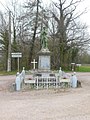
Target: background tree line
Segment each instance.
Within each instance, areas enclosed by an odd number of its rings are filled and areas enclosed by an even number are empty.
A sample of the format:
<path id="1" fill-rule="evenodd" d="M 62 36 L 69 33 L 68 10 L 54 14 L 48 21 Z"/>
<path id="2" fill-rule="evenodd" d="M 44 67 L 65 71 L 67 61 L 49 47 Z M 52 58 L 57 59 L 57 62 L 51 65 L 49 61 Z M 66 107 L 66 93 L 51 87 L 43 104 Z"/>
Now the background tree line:
<path id="1" fill-rule="evenodd" d="M 76 63 L 89 63 L 89 56 L 86 51 L 88 47 L 90 40 L 89 34 L 88 34 L 86 25 L 80 21 L 80 16 L 84 14 L 85 10 L 84 10 L 80 13 L 77 12 L 77 9 L 78 5 L 83 1 L 81 0 L 69 0 L 71 1 L 65 0 L 58 0 L 58 2 L 52 2 L 49 6 L 45 7 L 44 6 L 42 1 L 40 0 L 29 1 L 25 3 L 17 9 L 18 1 L 16 5 L 16 0 L 12 3 L 12 9 L 8 9 L 7 13 L 7 18 L 9 17 L 8 12 L 11 11 L 11 51 L 9 52 L 21 52 L 23 56 L 20 60 L 20 64 L 21 70 L 24 65 L 26 69 L 32 69 L 31 62 L 34 58 L 38 61 L 38 57 L 37 54 L 39 51 L 41 47 L 40 42 L 40 34 L 44 26 L 48 28 L 48 47 L 52 54 L 51 55 L 51 65 L 52 69 L 59 69 L 60 65 L 63 69 L 69 69 L 71 64 L 71 63 L 75 62 Z M 0 61 L 0 69 L 3 70 L 7 70 L 8 49 L 9 47 L 9 22 L 5 15 L 1 12 L 0 13 L 0 42 L 2 47 L 3 55 Z M 15 59 L 11 58 L 12 70 L 16 70 L 17 68 L 17 59 Z"/>

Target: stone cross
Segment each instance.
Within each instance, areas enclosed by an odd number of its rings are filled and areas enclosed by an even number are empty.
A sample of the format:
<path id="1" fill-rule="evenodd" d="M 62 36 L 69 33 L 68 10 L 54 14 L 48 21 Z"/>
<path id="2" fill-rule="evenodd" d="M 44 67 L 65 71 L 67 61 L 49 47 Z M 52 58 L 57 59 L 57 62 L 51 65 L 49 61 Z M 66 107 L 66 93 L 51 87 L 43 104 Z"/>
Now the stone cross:
<path id="1" fill-rule="evenodd" d="M 35 64 L 37 63 L 34 58 L 32 62 L 31 62 L 33 65 L 33 69 L 35 69 Z"/>

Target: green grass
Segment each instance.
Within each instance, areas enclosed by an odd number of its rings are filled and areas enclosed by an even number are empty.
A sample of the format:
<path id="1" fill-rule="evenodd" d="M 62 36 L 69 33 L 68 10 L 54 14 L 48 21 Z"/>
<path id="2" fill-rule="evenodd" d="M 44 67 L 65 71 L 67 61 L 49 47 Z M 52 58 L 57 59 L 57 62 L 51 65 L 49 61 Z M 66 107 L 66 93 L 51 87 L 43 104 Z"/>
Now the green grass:
<path id="1" fill-rule="evenodd" d="M 4 71 L 0 71 L 0 75 L 16 75 L 17 72 L 15 71 L 10 72 Z"/>
<path id="2" fill-rule="evenodd" d="M 76 71 L 81 72 L 90 72 L 90 66 L 81 66 L 78 68 L 76 68 Z"/>

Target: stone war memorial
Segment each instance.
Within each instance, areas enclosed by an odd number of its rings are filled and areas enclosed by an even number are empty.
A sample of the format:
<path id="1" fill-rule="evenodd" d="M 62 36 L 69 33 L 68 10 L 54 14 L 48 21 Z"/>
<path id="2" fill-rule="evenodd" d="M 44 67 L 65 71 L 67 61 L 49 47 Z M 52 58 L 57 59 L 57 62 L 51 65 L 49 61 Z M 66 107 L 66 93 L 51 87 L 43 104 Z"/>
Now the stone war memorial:
<path id="1" fill-rule="evenodd" d="M 68 87 L 71 88 L 69 87 L 76 88 L 77 86 L 77 78 L 75 73 L 71 74 L 73 75 L 67 74 L 63 71 L 62 72 L 61 67 L 59 68 L 61 69 L 56 72 L 51 70 L 51 53 L 49 49 L 48 50 L 48 46 L 47 31 L 46 27 L 43 27 L 43 30 L 41 31 L 40 40 L 41 44 L 41 48 L 39 52 L 37 54 L 38 58 L 38 62 L 34 59 L 31 63 L 33 64 L 33 68 L 31 76 L 29 72 L 28 78 L 25 74 L 25 70 L 23 67 L 23 71 L 17 76 L 16 83 L 16 89 L 17 91 L 21 89 L 21 86 L 25 85 L 25 88 L 28 84 L 30 86 L 34 86 L 32 87 L 36 89 L 51 88 L 64 88 Z M 38 68 L 36 71 L 35 65 L 38 64 Z"/>
<path id="2" fill-rule="evenodd" d="M 50 57 L 51 53 L 48 48 L 47 37 L 47 32 L 45 27 L 44 27 L 41 33 L 40 39 L 41 43 L 41 49 L 38 53 L 38 73 L 41 73 L 43 76 L 43 73 L 46 73 L 46 77 L 50 71 L 51 67 Z"/>

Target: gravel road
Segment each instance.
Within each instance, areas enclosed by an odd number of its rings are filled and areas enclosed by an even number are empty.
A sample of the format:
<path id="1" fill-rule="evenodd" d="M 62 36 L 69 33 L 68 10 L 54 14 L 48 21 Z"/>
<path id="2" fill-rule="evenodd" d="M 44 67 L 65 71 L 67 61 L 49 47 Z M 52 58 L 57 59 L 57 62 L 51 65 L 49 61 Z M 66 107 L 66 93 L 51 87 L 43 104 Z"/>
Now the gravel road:
<path id="1" fill-rule="evenodd" d="M 82 87 L 73 89 L 71 88 L 65 90 L 56 89 L 58 90 L 53 89 L 47 90 L 25 90 L 18 92 L 15 91 L 11 91 L 10 88 L 15 80 L 15 76 L 0 76 L 0 120 L 90 120 L 90 73 L 77 73 L 77 77 L 79 81 L 80 80 L 82 84 Z"/>

